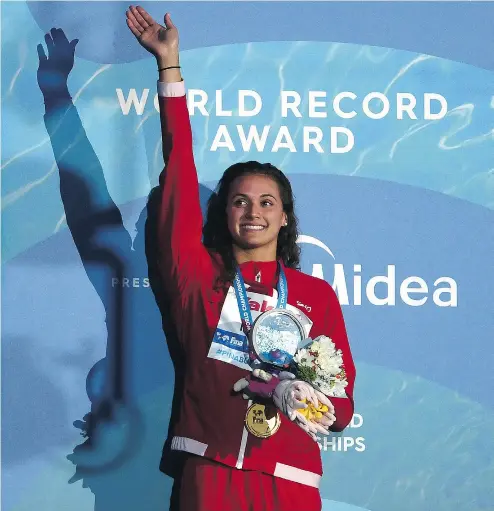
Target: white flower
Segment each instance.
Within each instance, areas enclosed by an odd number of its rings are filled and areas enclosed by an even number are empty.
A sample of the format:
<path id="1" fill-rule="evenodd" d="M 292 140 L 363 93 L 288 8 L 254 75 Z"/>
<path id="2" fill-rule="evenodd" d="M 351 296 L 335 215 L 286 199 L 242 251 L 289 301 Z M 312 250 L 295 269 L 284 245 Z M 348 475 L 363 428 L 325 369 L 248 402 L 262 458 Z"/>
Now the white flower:
<path id="1" fill-rule="evenodd" d="M 306 354 L 308 353 L 306 349 L 301 349 L 299 350 L 298 350 L 293 359 L 297 364 L 301 364 L 302 363 L 302 359 L 305 358 Z"/>
<path id="2" fill-rule="evenodd" d="M 345 388 L 348 383 L 345 379 L 337 379 L 333 377 L 329 379 L 320 376 L 313 382 L 314 386 L 326 395 L 332 397 L 346 397 Z"/>
<path id="3" fill-rule="evenodd" d="M 315 387 L 328 396 L 337 397 L 345 397 L 345 388 L 348 383 L 343 368 L 343 358 L 341 350 L 337 350 L 335 345 L 329 337 L 323 335 L 317 337 L 314 341 L 305 348 L 298 351 L 293 360 L 298 366 L 313 367 L 316 373 L 316 379 L 313 383 Z"/>
<path id="4" fill-rule="evenodd" d="M 302 349 L 297 352 L 293 359 L 297 364 L 305 366 L 311 366 L 315 358 L 311 355 L 307 349 Z"/>
<path id="5" fill-rule="evenodd" d="M 345 389 L 348 383 L 346 379 L 340 380 L 336 379 L 331 383 L 333 384 L 329 395 L 335 397 L 344 397 L 346 396 Z"/>
<path id="6" fill-rule="evenodd" d="M 322 353 L 318 355 L 317 361 L 322 371 L 331 375 L 335 376 L 340 372 L 343 365 L 343 361 L 342 356 L 340 351 L 333 354 Z"/>
<path id="7" fill-rule="evenodd" d="M 321 348 L 320 349 L 320 344 L 319 342 L 315 340 L 308 346 L 308 349 L 313 352 L 319 352 Z"/>
<path id="8" fill-rule="evenodd" d="M 326 356 L 325 355 L 317 357 L 317 363 L 323 372 L 330 375 L 335 376 L 341 371 L 341 365 L 338 360 L 332 357 Z"/>
<path id="9" fill-rule="evenodd" d="M 335 345 L 332 340 L 328 337 L 324 335 L 323 335 L 316 337 L 316 341 L 318 341 L 322 350 L 326 351 L 331 352 L 335 350 Z"/>

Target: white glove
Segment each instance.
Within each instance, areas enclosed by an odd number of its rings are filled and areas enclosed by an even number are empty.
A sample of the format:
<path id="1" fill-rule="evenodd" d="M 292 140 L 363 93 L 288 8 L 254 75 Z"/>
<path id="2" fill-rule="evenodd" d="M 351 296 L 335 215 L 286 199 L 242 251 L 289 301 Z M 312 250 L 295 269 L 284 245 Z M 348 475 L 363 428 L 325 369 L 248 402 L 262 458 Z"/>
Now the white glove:
<path id="1" fill-rule="evenodd" d="M 315 388 L 314 391 L 319 403 L 328 406 L 328 411 L 324 413 L 322 418 L 315 420 L 319 423 L 329 428 L 336 420 L 335 411 L 334 406 L 327 396 Z"/>
<path id="2" fill-rule="evenodd" d="M 310 421 L 304 416 L 298 413 L 294 421 L 298 426 L 309 434 L 314 441 L 317 441 L 317 436 L 318 430 L 314 422 Z M 330 433 L 326 430 L 326 432 L 322 434 L 328 435 Z"/>
<path id="3" fill-rule="evenodd" d="M 280 382 L 276 388 L 273 397 L 274 404 L 302 429 L 308 433 L 315 441 L 317 433 L 325 435 L 329 434 L 328 428 L 335 422 L 334 407 L 329 399 L 323 394 L 315 389 L 309 384 L 303 381 L 298 380 L 290 373 L 286 374 L 280 373 Z M 309 420 L 298 411 L 308 407 L 308 403 L 312 403 L 317 409 L 320 403 L 328 406 L 328 412 L 325 412 L 320 419 Z M 302 402 L 304 399 L 306 403 Z"/>
<path id="4" fill-rule="evenodd" d="M 296 380 L 292 373 L 280 373 L 280 382 L 273 395 L 273 399 L 277 407 L 285 413 L 292 421 L 294 420 L 298 409 L 304 409 L 308 407 L 308 403 L 312 403 L 316 408 L 318 405 L 318 400 L 315 391 L 311 385 L 301 380 Z M 307 403 L 302 402 L 305 399 Z"/>

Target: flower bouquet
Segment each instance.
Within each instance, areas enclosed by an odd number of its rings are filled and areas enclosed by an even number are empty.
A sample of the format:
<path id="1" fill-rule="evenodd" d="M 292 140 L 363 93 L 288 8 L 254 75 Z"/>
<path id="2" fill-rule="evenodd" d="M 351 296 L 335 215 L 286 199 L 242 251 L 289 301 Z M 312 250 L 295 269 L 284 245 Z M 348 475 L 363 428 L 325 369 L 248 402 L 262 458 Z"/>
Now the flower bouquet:
<path id="1" fill-rule="evenodd" d="M 308 383 L 327 396 L 332 397 L 346 397 L 345 388 L 348 384 L 343 364 L 343 359 L 341 350 L 337 350 L 332 340 L 326 336 L 322 335 L 313 340 L 309 338 L 306 343 L 302 347 L 298 349 L 293 359 L 293 368 L 297 378 Z"/>

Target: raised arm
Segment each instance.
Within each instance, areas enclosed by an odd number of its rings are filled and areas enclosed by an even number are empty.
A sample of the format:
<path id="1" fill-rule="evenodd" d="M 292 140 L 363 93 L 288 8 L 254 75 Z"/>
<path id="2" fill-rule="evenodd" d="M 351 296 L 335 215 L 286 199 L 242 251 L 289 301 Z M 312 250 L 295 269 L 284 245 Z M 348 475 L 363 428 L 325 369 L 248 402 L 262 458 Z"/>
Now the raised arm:
<path id="1" fill-rule="evenodd" d="M 46 54 L 42 45 L 38 45 L 39 66 L 37 76 L 40 89 L 43 95 L 45 106 L 45 114 L 44 119 L 60 174 L 63 200 L 68 224 L 71 229 L 83 218 L 112 210 L 119 217 L 119 211 L 108 191 L 102 167 L 94 150 L 88 139 L 80 118 L 70 95 L 67 82 L 74 63 L 74 52 L 78 40 L 69 41 L 62 30 L 53 28 L 45 37 L 48 54 Z M 68 181 L 73 177 L 78 182 L 72 193 L 72 187 Z M 87 194 L 80 193 L 81 181 L 87 190 Z M 119 222 L 123 224 L 120 216 Z"/>
<path id="2" fill-rule="evenodd" d="M 67 223 L 89 278 L 105 305 L 108 306 L 108 275 L 117 277 L 121 272 L 121 263 L 115 253 L 115 246 L 121 251 L 130 250 L 132 240 L 123 225 L 121 214 L 109 193 L 101 164 L 87 136 L 81 120 L 69 92 L 67 81 L 74 64 L 74 52 L 78 40 L 69 41 L 62 30 L 54 28 L 45 35 L 47 54 L 41 44 L 37 46 L 39 61 L 37 80 L 45 102 L 45 125 L 49 136 L 60 177 L 60 191 Z"/>
<path id="3" fill-rule="evenodd" d="M 155 56 L 159 73 L 159 81 L 158 86 L 164 162 L 165 166 L 160 176 L 161 200 L 158 222 L 158 255 L 161 272 L 170 295 L 180 297 L 181 306 L 196 286 L 201 283 L 212 284 L 213 274 L 211 258 L 202 243 L 202 214 L 200 206 L 198 179 L 192 152 L 192 134 L 185 94 L 185 88 L 179 68 L 179 42 L 178 31 L 167 13 L 164 19 L 165 26 L 159 25 L 143 8 L 131 6 L 127 12 L 127 25 L 142 46 Z"/>

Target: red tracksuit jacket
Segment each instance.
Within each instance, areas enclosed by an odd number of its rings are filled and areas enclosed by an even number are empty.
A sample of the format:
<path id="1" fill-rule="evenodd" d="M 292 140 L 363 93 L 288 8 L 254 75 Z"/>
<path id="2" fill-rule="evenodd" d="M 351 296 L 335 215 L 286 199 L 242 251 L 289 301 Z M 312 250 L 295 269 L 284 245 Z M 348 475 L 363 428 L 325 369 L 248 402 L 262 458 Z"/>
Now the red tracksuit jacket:
<path id="1" fill-rule="evenodd" d="M 186 360 L 184 391 L 180 413 L 173 432 L 171 448 L 206 457 L 238 469 L 255 470 L 318 488 L 322 472 L 320 448 L 307 434 L 280 412 L 282 423 L 277 433 L 266 439 L 253 437 L 243 425 L 249 402 L 232 392 L 233 384 L 248 373 L 243 352 L 235 350 L 235 329 L 240 327 L 240 318 L 233 288 L 219 288 L 214 284 L 223 267 L 220 257 L 208 251 L 201 243 L 203 221 L 200 206 L 198 181 L 193 157 L 191 128 L 185 97 L 159 97 L 164 148 L 165 168 L 160 177 L 162 200 L 158 223 L 159 261 L 160 271 L 171 300 L 171 312 Z M 347 398 L 330 398 L 335 408 L 336 421 L 331 430 L 341 432 L 349 423 L 353 414 L 353 392 L 355 371 L 340 305 L 331 286 L 324 281 L 292 269 L 285 268 L 288 287 L 288 307 L 297 312 L 309 337 L 327 334 L 341 351 L 348 380 Z M 258 314 L 276 305 L 277 262 L 247 262 L 239 267 L 245 280 L 254 321 Z"/>

